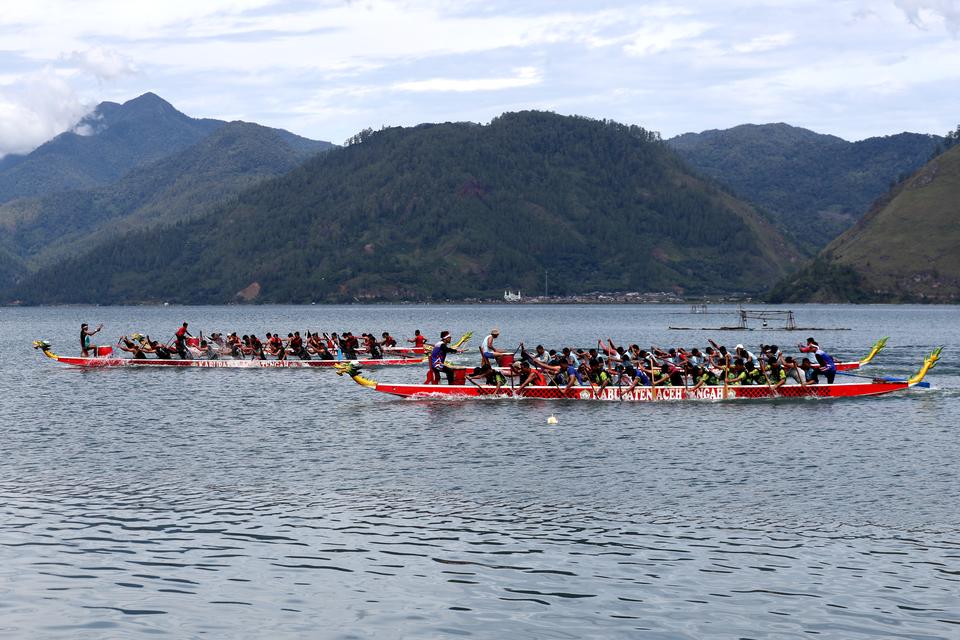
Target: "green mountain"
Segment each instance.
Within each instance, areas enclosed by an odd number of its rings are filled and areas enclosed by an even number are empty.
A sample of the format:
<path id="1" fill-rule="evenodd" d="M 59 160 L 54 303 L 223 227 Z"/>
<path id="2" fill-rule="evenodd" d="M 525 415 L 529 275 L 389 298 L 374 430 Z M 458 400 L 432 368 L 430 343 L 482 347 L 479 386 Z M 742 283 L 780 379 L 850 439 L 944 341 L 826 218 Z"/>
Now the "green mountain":
<path id="1" fill-rule="evenodd" d="M 937 136 L 909 133 L 867 139 L 851 143 L 840 138 L 782 124 L 747 125 L 727 129 L 684 134 L 669 140 L 668 144 L 693 167 L 729 187 L 738 195 L 767 210 L 803 249 L 817 251 L 840 233 L 851 226 L 900 178 L 913 172 L 929 160 L 942 140 Z"/>
<path id="2" fill-rule="evenodd" d="M 194 144 L 224 124 L 218 120 L 190 118 L 153 93 L 146 93 L 121 105 L 113 102 L 103 102 L 71 131 L 60 134 L 25 156 L 7 156 L 0 164 L 0 203 L 20 197 L 42 196 L 57 192 L 101 186 L 116 180 L 134 168 L 156 160 Z"/>
<path id="3" fill-rule="evenodd" d="M 347 146 L 320 155 L 290 173 L 256 187 L 199 218 L 177 223 L 158 235 L 165 241 L 143 241 L 131 233 L 90 247 L 88 252 L 39 270 L 8 296 L 30 302 L 117 302 L 157 301 L 222 303 L 237 299 L 238 292 L 261 301 L 440 299 L 498 295 L 505 288 L 536 288 L 547 269 L 553 292 L 674 290 L 693 293 L 764 290 L 799 259 L 796 250 L 756 210 L 709 182 L 689 174 L 685 164 L 655 135 L 638 127 L 538 112 L 507 113 L 487 125 L 451 123 L 361 132 Z"/>
<path id="4" fill-rule="evenodd" d="M 856 302 L 960 302 L 960 160 L 960 146 L 954 146 L 893 189 L 855 226 L 829 244 L 809 266 L 778 284 L 769 295 L 772 302 L 801 301 Z"/>
<path id="5" fill-rule="evenodd" d="M 0 206 L 0 237 L 31 265 L 43 265 L 81 251 L 98 242 L 129 232 L 133 235 L 147 236 L 150 229 L 196 217 L 209 207 L 223 202 L 263 180 L 286 173 L 304 162 L 308 157 L 332 147 L 330 143 L 310 140 L 279 130 L 242 122 L 226 123 L 194 145 L 134 170 L 112 185 L 94 189 L 56 193 L 40 198 L 21 198 Z"/>

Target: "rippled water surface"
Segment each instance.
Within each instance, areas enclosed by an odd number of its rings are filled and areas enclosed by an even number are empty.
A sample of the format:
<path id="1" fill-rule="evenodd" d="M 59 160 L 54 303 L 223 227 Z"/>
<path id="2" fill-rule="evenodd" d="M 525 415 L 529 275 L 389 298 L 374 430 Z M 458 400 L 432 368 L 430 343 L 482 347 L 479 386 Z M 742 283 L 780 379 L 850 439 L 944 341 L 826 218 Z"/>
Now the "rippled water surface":
<path id="1" fill-rule="evenodd" d="M 474 330 L 473 346 L 494 324 L 502 328 L 501 343 L 590 346 L 600 336 L 647 345 L 702 346 L 709 335 L 726 342 L 794 344 L 809 333 L 670 331 L 666 327 L 730 325 L 731 316 L 690 315 L 686 306 L 306 307 L 0 308 L 3 463 L 0 467 L 0 638 L 202 637 L 433 638 L 954 638 L 960 637 L 960 409 L 960 308 L 798 306 L 799 324 L 852 330 L 812 332 L 835 354 L 856 359 L 880 336 L 889 334 L 891 343 L 866 373 L 908 374 L 920 363 L 920 351 L 945 344 L 943 360 L 929 377 L 934 387 L 880 398 L 642 405 L 528 400 L 406 401 L 377 394 L 322 370 L 75 370 L 47 360 L 29 347 L 32 338 L 52 339 L 57 352 L 74 354 L 79 322 L 104 323 L 107 339 L 136 330 L 166 337 L 184 320 L 207 331 L 390 330 L 398 335 Z M 421 368 L 370 372 L 375 379 L 401 381 L 423 378 Z"/>

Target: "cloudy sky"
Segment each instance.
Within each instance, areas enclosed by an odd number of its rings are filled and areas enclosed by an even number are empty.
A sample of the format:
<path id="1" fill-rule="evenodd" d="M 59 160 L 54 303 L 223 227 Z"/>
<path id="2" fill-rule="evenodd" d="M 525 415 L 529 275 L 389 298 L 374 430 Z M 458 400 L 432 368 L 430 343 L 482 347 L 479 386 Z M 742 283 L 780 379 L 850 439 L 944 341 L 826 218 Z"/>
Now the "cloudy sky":
<path id="1" fill-rule="evenodd" d="M 943 133 L 960 124 L 960 0 L 675 0 L 667 2 L 536 0 L 439 1 L 347 0 L 148 0 L 26 0 L 6 3 L 0 15 L 0 153 L 25 152 L 68 128 L 101 100 L 124 101 L 151 90 L 191 116 L 248 120 L 339 143 L 362 128 L 436 121 L 486 121 L 507 110 L 542 109 L 638 124 L 667 136 L 746 123 L 785 122 L 853 140 L 904 131 Z"/>

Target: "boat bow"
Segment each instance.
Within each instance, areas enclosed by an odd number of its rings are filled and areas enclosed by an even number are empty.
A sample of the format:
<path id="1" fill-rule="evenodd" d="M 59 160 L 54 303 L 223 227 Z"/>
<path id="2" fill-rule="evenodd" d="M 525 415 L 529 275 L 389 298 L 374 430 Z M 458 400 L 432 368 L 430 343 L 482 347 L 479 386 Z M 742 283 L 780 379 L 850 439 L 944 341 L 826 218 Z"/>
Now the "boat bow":
<path id="1" fill-rule="evenodd" d="M 366 378 L 360 374 L 360 367 L 353 363 L 344 363 L 333 366 L 338 377 L 345 374 L 349 376 L 358 384 L 367 388 L 376 389 L 378 383 L 376 381 Z"/>
<path id="2" fill-rule="evenodd" d="M 883 337 L 875 343 L 868 354 L 858 362 L 860 366 L 864 366 L 873 360 L 873 358 L 883 350 L 889 338 L 887 337 Z"/>
<path id="3" fill-rule="evenodd" d="M 920 383 L 926 375 L 930 369 L 934 367 L 939 360 L 943 347 L 938 347 L 925 359 L 923 364 L 918 372 L 907 381 L 909 386 L 914 386 Z"/>
<path id="4" fill-rule="evenodd" d="M 45 356 L 51 359 L 55 360 L 59 360 L 59 356 L 51 351 L 50 349 L 52 346 L 50 342 L 45 340 L 36 340 L 32 343 L 34 348 L 43 352 Z"/>

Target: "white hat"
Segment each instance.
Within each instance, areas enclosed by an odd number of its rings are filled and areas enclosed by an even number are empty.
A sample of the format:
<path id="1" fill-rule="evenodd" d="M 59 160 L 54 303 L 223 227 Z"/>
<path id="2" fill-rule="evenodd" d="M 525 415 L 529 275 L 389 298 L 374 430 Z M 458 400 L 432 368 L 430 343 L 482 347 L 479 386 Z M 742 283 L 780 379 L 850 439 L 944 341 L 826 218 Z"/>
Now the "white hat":
<path id="1" fill-rule="evenodd" d="M 498 335 L 499 335 L 500 331 L 498 327 L 497 329 L 496 327 L 491 330 L 491 334 Z"/>
<path id="2" fill-rule="evenodd" d="M 735 349 L 739 350 L 744 348 L 742 344 L 737 344 L 735 348 Z"/>

